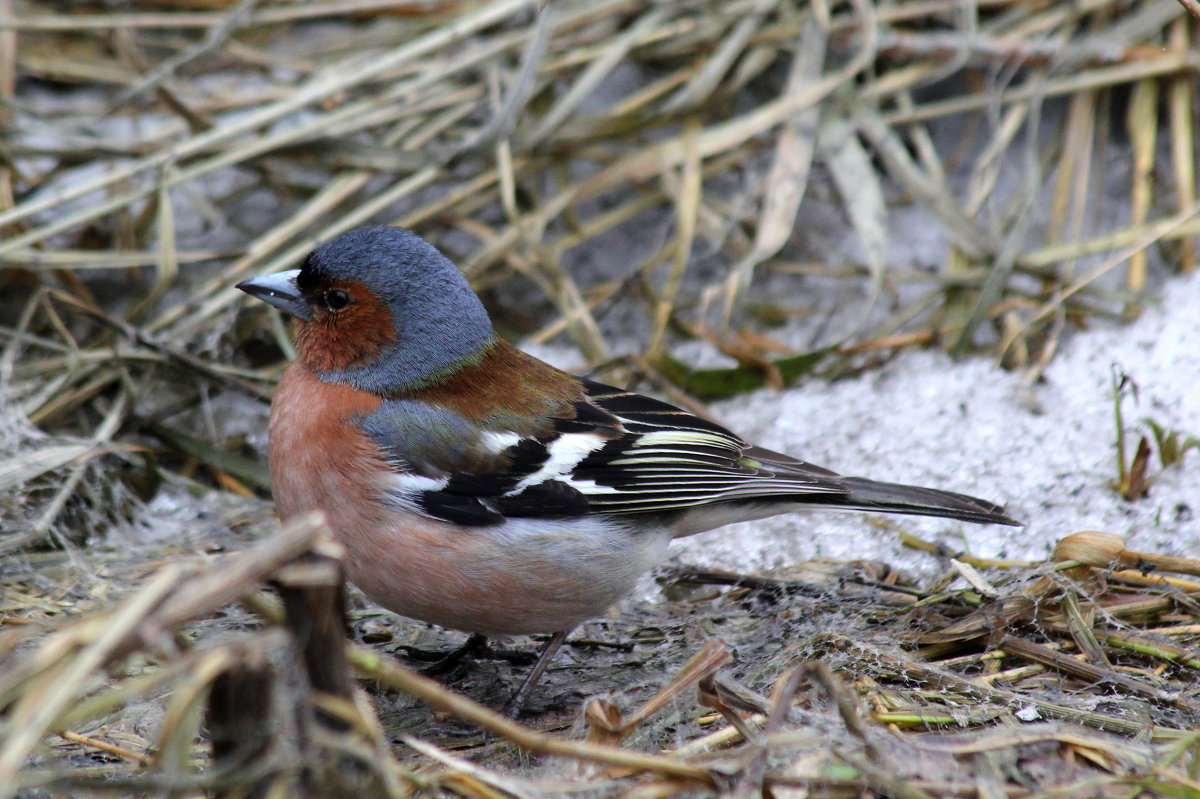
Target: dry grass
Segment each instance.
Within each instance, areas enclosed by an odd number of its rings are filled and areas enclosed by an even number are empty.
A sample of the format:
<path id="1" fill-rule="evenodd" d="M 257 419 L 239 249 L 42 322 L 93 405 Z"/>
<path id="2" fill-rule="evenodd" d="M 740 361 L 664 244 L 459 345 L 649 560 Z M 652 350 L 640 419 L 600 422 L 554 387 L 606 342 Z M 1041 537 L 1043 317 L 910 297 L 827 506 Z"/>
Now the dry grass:
<path id="1" fill-rule="evenodd" d="M 745 795 L 805 789 L 812 795 L 1197 795 L 1194 582 L 1100 562 L 953 574 L 972 588 L 870 586 L 852 597 L 821 589 L 844 628 L 795 626 L 797 584 L 766 581 L 629 620 L 671 644 L 592 654 L 596 668 L 552 676 L 548 688 L 574 696 L 615 689 L 632 661 L 653 664 L 625 703 L 649 702 L 662 685 L 665 713 L 588 705 L 588 740 L 514 725 L 359 645 L 347 660 L 382 687 L 368 703 L 343 672 L 320 676 L 291 663 L 306 644 L 262 587 L 271 581 L 305 592 L 330 580 L 292 561 L 322 546 L 317 525 L 234 559 L 240 570 L 183 565 L 149 576 L 166 548 L 73 550 L 70 542 L 138 518 L 142 501 L 191 494 L 240 518 L 262 516 L 261 410 L 291 344 L 278 315 L 242 305 L 233 284 L 249 275 L 290 267 L 316 243 L 367 221 L 407 225 L 434 240 L 461 264 L 506 330 L 540 342 L 565 336 L 589 363 L 695 402 L 848 368 L 904 346 L 986 351 L 1035 380 L 1070 327 L 1099 315 L 1135 316 L 1162 275 L 1195 270 L 1200 214 L 1195 177 L 1198 52 L 1192 2 L 956 3 L 939 0 L 796 4 L 766 0 L 551 0 L 540 13 L 528 0 L 93 3 L 87 6 L 0 0 L 0 548 L 5 590 L 0 629 L 0 794 L 270 795 L 272 790 L 487 796 L 587 791 L 655 796 L 708 787 Z M 900 260 L 911 207 L 943 247 Z M 739 653 L 736 680 L 697 636 L 716 626 Z M 491 731 L 491 737 L 439 734 L 428 706 Z M 401 636 L 361 609 L 350 618 L 360 640 Z M 677 354 L 688 340 L 734 365 L 704 369 Z M 577 708 L 566 700 L 538 717 L 568 723 Z M 581 765 L 545 770 L 516 751 Z M 667 679 L 695 652 L 693 671 Z"/>
<path id="2" fill-rule="evenodd" d="M 954 569 L 927 586 L 909 586 L 867 564 L 810 564 L 801 575 L 768 577 L 694 571 L 670 575 L 675 586 L 731 585 L 623 619 L 642 631 L 621 664 L 592 653 L 565 667 L 541 692 L 568 685 L 589 698 L 571 732 L 578 706 L 557 696 L 541 702 L 533 726 L 508 720 L 477 700 L 422 676 L 387 653 L 396 646 L 345 642 L 336 547 L 326 540 L 319 520 L 303 520 L 265 543 L 206 565 L 178 562 L 159 570 L 113 607 L 73 612 L 61 585 L 10 592 L 0 650 L 5 734 L 0 759 L 0 795 L 380 795 L 534 796 L 579 793 L 667 796 L 702 790 L 746 796 L 805 789 L 812 796 L 1039 796 L 1193 795 L 1200 761 L 1200 693 L 1195 676 L 1200 658 L 1189 644 L 1200 632 L 1200 561 L 1129 552 L 1117 536 L 1085 532 L 1065 538 L 1048 564 L 951 561 Z M 628 662 L 639 662 L 654 678 L 632 680 Z M 496 695 L 469 682 L 465 690 L 496 705 Z"/>

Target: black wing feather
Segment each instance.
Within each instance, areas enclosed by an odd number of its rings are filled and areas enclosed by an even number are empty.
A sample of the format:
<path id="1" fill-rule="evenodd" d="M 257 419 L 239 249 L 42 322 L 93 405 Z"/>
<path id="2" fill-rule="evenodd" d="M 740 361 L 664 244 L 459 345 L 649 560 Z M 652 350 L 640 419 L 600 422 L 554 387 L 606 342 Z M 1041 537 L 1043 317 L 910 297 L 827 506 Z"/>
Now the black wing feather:
<path id="1" fill-rule="evenodd" d="M 853 478 L 760 447 L 749 445 L 724 427 L 661 401 L 584 379 L 585 396 L 568 411 L 548 420 L 554 429 L 542 437 L 523 438 L 500 454 L 505 467 L 493 473 L 453 473 L 441 489 L 422 492 L 418 504 L 430 515 L 469 526 L 496 524 L 509 517 L 573 517 L 588 513 L 639 514 L 683 510 L 717 503 L 770 501 L 950 517 L 983 522 L 1013 523 L 998 505 L 962 495 Z"/>

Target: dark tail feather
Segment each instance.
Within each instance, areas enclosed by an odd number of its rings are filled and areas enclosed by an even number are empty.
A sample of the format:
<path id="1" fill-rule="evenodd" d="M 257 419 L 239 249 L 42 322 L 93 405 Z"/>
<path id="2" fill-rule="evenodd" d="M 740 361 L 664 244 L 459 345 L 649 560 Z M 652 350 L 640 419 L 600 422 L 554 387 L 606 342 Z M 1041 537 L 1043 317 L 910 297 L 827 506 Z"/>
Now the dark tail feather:
<path id="1" fill-rule="evenodd" d="M 892 513 L 953 518 L 971 522 L 1001 524 L 1019 526 L 1023 524 L 1008 516 L 1002 506 L 971 496 L 935 489 L 881 482 L 855 477 L 844 477 L 839 480 L 848 489 L 844 499 L 835 500 L 833 495 L 825 494 L 812 495 L 812 501 L 819 504 L 837 504 L 842 507 L 868 511 L 875 510 Z"/>

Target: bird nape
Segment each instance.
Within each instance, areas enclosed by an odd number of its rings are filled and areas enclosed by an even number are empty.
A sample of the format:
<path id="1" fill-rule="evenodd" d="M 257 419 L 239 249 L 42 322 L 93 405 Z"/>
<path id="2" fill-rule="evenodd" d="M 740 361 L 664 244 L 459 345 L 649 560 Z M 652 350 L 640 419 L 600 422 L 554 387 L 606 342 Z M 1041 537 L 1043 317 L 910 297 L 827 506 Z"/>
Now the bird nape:
<path id="1" fill-rule="evenodd" d="M 294 317 L 297 356 L 282 376 L 272 404 L 269 451 L 273 495 L 283 521 L 314 510 L 324 512 L 334 537 L 344 546 L 346 575 L 371 599 L 398 614 L 485 637 L 549 632 L 550 640 L 506 709 L 514 716 L 570 631 L 631 593 L 639 576 L 665 558 L 671 539 L 774 514 L 824 508 L 946 517 L 977 523 L 1018 524 L 997 504 L 962 494 L 850 477 L 750 444 L 714 422 L 659 400 L 570 375 L 515 348 L 497 336 L 481 303 L 455 265 L 425 240 L 401 228 L 369 227 L 346 232 L 315 249 L 298 269 L 248 279 L 237 287 Z"/>

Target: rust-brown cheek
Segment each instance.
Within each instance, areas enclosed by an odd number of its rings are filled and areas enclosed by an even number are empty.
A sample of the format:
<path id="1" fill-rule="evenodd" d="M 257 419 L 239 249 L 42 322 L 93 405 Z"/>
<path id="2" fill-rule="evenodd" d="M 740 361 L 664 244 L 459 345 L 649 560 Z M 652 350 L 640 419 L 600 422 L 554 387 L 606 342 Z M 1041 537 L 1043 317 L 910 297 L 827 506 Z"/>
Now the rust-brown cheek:
<path id="1" fill-rule="evenodd" d="M 374 296 L 362 283 L 337 281 L 318 287 L 321 292 L 334 288 L 346 291 L 353 299 L 353 303 L 338 311 L 318 308 L 311 320 L 296 320 L 296 342 L 299 361 L 310 370 L 317 372 L 327 372 L 368 365 L 396 341 L 396 332 L 389 308 Z"/>

